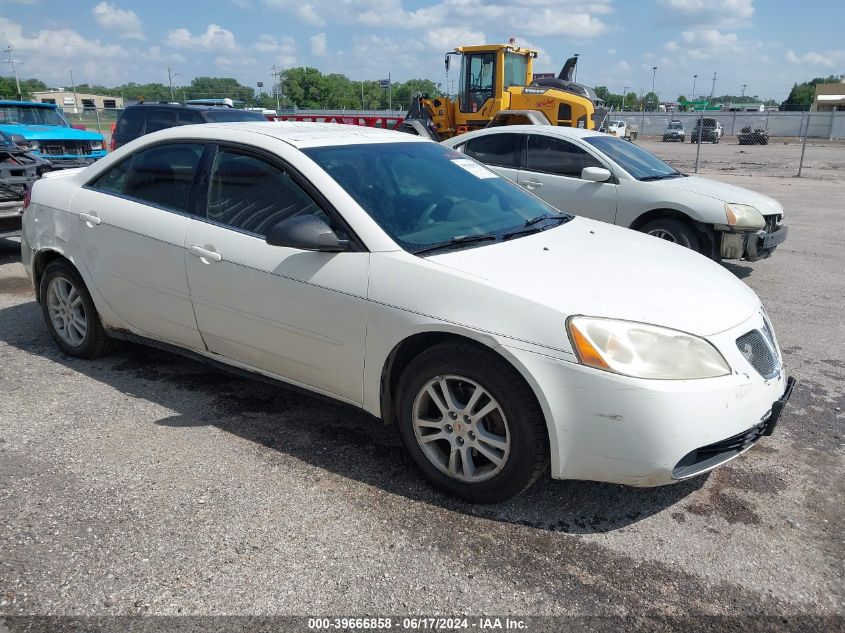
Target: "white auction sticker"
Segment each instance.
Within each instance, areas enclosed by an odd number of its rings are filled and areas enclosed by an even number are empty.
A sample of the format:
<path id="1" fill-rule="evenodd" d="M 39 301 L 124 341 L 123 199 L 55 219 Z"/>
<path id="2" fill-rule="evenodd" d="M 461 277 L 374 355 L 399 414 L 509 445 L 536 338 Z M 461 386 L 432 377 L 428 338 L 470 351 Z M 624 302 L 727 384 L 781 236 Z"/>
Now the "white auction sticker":
<path id="1" fill-rule="evenodd" d="M 479 178 L 485 179 L 488 178 L 497 178 L 498 176 L 496 173 L 469 159 L 463 158 L 459 158 L 457 159 L 453 159 L 452 162 Z"/>

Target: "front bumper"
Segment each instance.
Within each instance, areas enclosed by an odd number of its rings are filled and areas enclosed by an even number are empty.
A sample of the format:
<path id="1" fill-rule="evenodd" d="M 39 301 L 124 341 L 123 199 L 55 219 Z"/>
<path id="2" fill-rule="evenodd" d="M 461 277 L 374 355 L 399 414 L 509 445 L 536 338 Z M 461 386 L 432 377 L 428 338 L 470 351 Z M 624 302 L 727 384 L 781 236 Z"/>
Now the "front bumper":
<path id="1" fill-rule="evenodd" d="M 752 330 L 764 327 L 760 315 L 721 334 L 707 337 L 723 354 L 733 371 L 730 375 L 702 380 L 647 380 L 631 378 L 597 370 L 528 350 L 508 347 L 506 353 L 532 384 L 544 411 L 549 429 L 553 478 L 592 480 L 644 487 L 664 485 L 704 472 L 737 456 L 773 428 L 791 388 L 780 367 L 772 378 L 764 379 L 748 362 L 738 348 L 737 339 Z M 700 451 L 708 457 L 718 453 L 718 458 L 708 465 L 687 456 Z M 763 423 L 765 431 L 744 438 L 736 450 L 736 438 L 751 431 Z M 714 446 L 732 439 L 734 452 L 713 450 Z M 692 467 L 683 474 L 676 469 Z"/>
<path id="2" fill-rule="evenodd" d="M 721 259 L 744 259 L 748 261 L 755 261 L 769 257 L 774 252 L 775 248 L 786 240 L 788 233 L 788 227 L 784 225 L 774 227 L 769 231 L 762 230 L 754 232 L 732 232 L 726 231 L 721 233 L 720 253 Z"/>

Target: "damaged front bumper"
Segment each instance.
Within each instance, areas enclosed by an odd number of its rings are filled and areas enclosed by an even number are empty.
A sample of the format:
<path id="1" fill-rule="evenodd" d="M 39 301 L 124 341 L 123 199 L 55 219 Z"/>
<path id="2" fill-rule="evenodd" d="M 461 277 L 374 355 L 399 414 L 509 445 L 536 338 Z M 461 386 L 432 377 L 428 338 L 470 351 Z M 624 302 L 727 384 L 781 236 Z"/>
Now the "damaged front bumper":
<path id="1" fill-rule="evenodd" d="M 722 231 L 717 235 L 720 235 L 720 258 L 725 259 L 743 259 L 747 261 L 755 261 L 769 257 L 778 245 L 786 240 L 789 228 L 785 225 L 776 225 L 767 222 L 767 230 L 741 232 L 735 231 Z"/>

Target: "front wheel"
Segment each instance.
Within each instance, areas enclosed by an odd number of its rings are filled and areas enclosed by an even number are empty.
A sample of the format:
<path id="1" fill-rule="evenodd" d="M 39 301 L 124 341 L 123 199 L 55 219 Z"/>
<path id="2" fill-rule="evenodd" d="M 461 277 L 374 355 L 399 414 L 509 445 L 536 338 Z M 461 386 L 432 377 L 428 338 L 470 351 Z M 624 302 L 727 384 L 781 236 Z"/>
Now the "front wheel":
<path id="1" fill-rule="evenodd" d="M 642 226 L 639 230 L 647 234 L 691 249 L 697 251 L 701 250 L 698 236 L 694 230 L 687 224 L 681 220 L 670 218 L 659 218 L 649 222 Z"/>
<path id="2" fill-rule="evenodd" d="M 541 474 L 548 464 L 548 437 L 544 417 L 534 395 L 518 373 L 500 356 L 471 344 L 457 342 L 434 345 L 414 359 L 402 374 L 397 392 L 399 431 L 402 442 L 423 474 L 439 489 L 473 503 L 495 503 L 506 500 L 524 491 Z"/>

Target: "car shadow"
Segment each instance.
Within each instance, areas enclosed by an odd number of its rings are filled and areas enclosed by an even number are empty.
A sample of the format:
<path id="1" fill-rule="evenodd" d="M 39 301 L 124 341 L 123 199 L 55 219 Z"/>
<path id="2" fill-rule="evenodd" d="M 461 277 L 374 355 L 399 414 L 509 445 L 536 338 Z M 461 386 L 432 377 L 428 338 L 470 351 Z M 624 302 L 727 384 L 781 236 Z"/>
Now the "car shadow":
<path id="1" fill-rule="evenodd" d="M 647 489 L 593 482 L 552 480 L 547 472 L 524 494 L 503 504 L 475 506 L 439 493 L 428 486 L 403 449 L 394 428 L 353 407 L 309 395 L 279 384 L 244 378 L 171 353 L 127 342 L 111 356 L 93 361 L 76 360 L 61 353 L 48 334 L 34 301 L 0 309 L 0 340 L 31 354 L 39 355 L 129 395 L 155 403 L 176 413 L 154 422 L 161 426 L 174 428 L 212 426 L 266 448 L 271 460 L 273 452 L 283 453 L 321 469 L 420 502 L 472 516 L 553 531 L 582 534 L 613 531 L 643 520 L 674 505 L 705 484 L 706 476 L 669 486 Z"/>
<path id="2" fill-rule="evenodd" d="M 732 263 L 723 261 L 722 264 L 724 267 L 735 275 L 740 279 L 744 279 L 750 276 L 753 272 L 753 268 L 749 266 Z"/>

